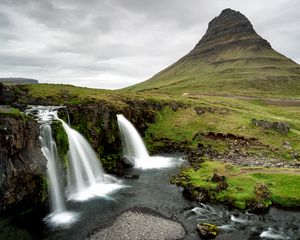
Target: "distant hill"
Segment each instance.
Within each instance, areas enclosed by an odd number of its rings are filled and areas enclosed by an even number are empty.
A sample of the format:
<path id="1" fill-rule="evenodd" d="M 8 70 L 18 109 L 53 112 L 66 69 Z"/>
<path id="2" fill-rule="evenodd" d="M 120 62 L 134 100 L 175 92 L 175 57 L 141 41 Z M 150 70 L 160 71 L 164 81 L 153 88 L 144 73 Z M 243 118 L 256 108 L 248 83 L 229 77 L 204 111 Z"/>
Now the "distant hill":
<path id="1" fill-rule="evenodd" d="M 1 82 L 8 85 L 25 84 L 37 84 L 39 83 L 38 80 L 26 78 L 0 78 L 0 82 Z"/>
<path id="2" fill-rule="evenodd" d="M 229 9 L 224 9 L 221 14 L 210 22 L 206 33 L 194 48 L 193 50 L 173 64 L 160 72 L 147 81 L 128 87 L 127 90 L 136 91 L 152 91 L 164 93 L 174 93 L 178 94 L 189 93 L 195 93 L 234 94 L 256 96 L 274 96 L 295 97 L 300 98 L 300 66 L 295 62 L 272 49 L 270 43 L 257 34 L 249 20 L 240 12 Z"/>

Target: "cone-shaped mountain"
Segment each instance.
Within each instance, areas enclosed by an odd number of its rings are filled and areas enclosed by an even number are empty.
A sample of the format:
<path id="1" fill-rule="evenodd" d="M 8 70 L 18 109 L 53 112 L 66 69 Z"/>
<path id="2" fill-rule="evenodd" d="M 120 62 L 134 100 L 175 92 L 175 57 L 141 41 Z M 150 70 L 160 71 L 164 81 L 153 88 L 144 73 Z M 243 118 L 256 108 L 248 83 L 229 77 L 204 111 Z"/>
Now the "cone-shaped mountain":
<path id="1" fill-rule="evenodd" d="M 229 9 L 225 9 L 209 23 L 206 33 L 196 45 L 192 51 L 167 68 L 152 77 L 151 79 L 128 88 L 128 90 L 141 91 L 152 91 L 166 93 L 210 93 L 231 94 L 252 95 L 300 97 L 300 66 L 296 63 L 272 49 L 271 44 L 256 33 L 250 21 L 240 12 Z"/>

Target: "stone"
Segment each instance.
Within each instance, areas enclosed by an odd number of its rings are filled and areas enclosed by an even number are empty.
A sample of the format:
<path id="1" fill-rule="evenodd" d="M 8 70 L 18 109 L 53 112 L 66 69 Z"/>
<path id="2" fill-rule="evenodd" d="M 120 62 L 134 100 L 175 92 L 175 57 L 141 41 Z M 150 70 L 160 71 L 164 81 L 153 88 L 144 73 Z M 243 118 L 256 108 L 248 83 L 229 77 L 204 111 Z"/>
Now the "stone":
<path id="1" fill-rule="evenodd" d="M 181 223 L 165 217 L 160 213 L 147 208 L 141 209 L 130 209 L 118 215 L 111 225 L 111 226 L 98 230 L 92 234 L 86 239 L 91 240 L 100 240 L 104 239 L 109 240 L 140 240 L 145 239 L 149 240 L 168 239 L 178 239 L 176 240 L 184 239 L 186 234 L 185 230 Z"/>
<path id="2" fill-rule="evenodd" d="M 199 223 L 201 224 L 197 224 L 197 229 L 201 237 L 201 238 L 206 239 L 212 239 L 216 238 L 219 232 L 217 226 L 209 223 Z"/>
<path id="3" fill-rule="evenodd" d="M 283 135 L 286 135 L 289 131 L 289 125 L 287 123 L 279 122 L 273 122 L 265 120 L 260 120 L 252 119 L 252 124 L 258 127 L 260 127 L 264 129 L 271 130 L 271 129 L 276 131 Z"/>
<path id="4" fill-rule="evenodd" d="M 292 147 L 289 142 L 285 141 L 283 144 L 283 147 L 290 150 L 291 148 L 292 150 Z"/>
<path id="5" fill-rule="evenodd" d="M 121 158 L 121 162 L 123 167 L 126 168 L 133 168 L 134 166 L 134 160 L 124 156 L 124 157 Z"/>
<path id="6" fill-rule="evenodd" d="M 216 183 L 225 181 L 226 179 L 226 177 L 217 173 L 214 173 L 211 179 L 211 181 Z"/>
<path id="7" fill-rule="evenodd" d="M 18 119 L 8 116 L 2 116 L 0 119 L 0 126 L 5 126 L 5 128 L 0 128 L 0 174 L 1 178 L 0 189 L 0 193 L 6 193 L 4 194 L 0 194 L 0 214 L 5 211 L 10 210 L 20 210 L 33 207 L 42 201 L 41 194 L 45 194 L 47 197 L 47 191 L 43 192 L 44 189 L 42 180 L 45 174 L 47 161 L 41 151 L 39 137 L 39 124 L 31 119 L 22 120 L 22 118 Z"/>

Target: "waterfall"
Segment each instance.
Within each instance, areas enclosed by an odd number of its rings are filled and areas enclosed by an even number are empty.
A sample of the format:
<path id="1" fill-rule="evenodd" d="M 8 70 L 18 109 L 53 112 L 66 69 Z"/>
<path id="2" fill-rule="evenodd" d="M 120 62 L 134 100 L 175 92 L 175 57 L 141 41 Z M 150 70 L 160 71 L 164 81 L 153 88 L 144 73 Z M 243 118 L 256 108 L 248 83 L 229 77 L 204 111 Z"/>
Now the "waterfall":
<path id="1" fill-rule="evenodd" d="M 57 150 L 57 146 L 53 138 L 52 133 L 51 125 L 52 121 L 56 118 L 56 113 L 52 107 L 43 107 L 40 106 L 36 107 L 32 107 L 26 111 L 26 114 L 36 117 L 41 125 L 40 132 L 40 136 L 41 150 L 43 154 L 47 160 L 47 168 L 46 172 L 47 178 L 47 185 L 49 194 L 50 208 L 50 214 L 44 220 L 53 226 L 62 225 L 67 225 L 73 223 L 77 219 L 77 214 L 66 210 L 66 207 L 64 193 L 61 183 L 60 173 L 58 168 L 59 164 L 59 158 Z M 57 110 L 61 107 L 56 107 Z"/>
<path id="2" fill-rule="evenodd" d="M 111 192 L 116 190 L 121 187 L 120 181 L 113 177 L 109 175 L 104 173 L 103 169 L 99 160 L 95 152 L 92 148 L 88 142 L 80 133 L 73 129 L 61 119 L 57 118 L 61 121 L 66 133 L 68 137 L 69 145 L 69 152 L 68 159 L 69 157 L 68 168 L 68 193 L 69 199 L 81 201 L 86 200 L 92 197 L 100 196 L 104 196 Z"/>
<path id="3" fill-rule="evenodd" d="M 47 178 L 49 179 L 48 183 L 49 187 L 50 202 L 51 212 L 55 213 L 56 212 L 61 212 L 66 210 L 65 203 L 59 178 L 59 172 L 58 174 L 57 164 L 58 156 L 56 143 L 53 139 L 52 134 L 51 127 L 49 124 L 41 125 L 41 137 L 40 135 L 41 143 L 41 149 L 43 153 L 47 160 Z"/>
<path id="4" fill-rule="evenodd" d="M 134 161 L 134 167 L 143 169 L 160 168 L 168 167 L 173 164 L 172 158 L 157 156 L 150 157 L 147 150 L 145 145 L 141 137 L 135 128 L 122 114 L 118 114 L 117 117 L 122 143 L 123 156 L 129 159 Z"/>
<path id="5" fill-rule="evenodd" d="M 117 115 L 117 118 L 120 131 L 121 135 L 123 154 L 126 157 L 130 158 L 134 158 L 136 166 L 142 165 L 142 162 L 147 160 L 149 157 L 149 155 L 144 143 L 141 137 L 137 131 L 131 123 L 122 115 Z"/>

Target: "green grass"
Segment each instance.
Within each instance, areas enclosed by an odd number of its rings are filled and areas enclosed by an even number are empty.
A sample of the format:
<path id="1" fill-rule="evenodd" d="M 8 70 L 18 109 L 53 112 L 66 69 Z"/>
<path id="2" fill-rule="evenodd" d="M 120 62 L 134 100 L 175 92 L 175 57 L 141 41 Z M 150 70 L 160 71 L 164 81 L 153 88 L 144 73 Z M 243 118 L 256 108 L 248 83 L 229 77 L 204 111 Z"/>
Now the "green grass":
<path id="1" fill-rule="evenodd" d="M 0 117 L 7 117 L 5 116 L 11 117 L 17 119 L 21 119 L 25 121 L 29 118 L 26 114 L 15 108 L 10 108 L 6 109 L 0 109 Z"/>
<path id="2" fill-rule="evenodd" d="M 242 48 L 237 45 L 231 48 L 221 51 L 215 56 L 211 58 L 200 55 L 197 57 L 189 54 L 175 63 L 160 72 L 147 81 L 128 87 L 123 91 L 146 91 L 173 94 L 182 94 L 186 92 L 212 93 L 257 96 L 272 97 L 295 98 L 300 98 L 300 70 L 299 65 L 273 50 L 262 48 L 258 51 L 254 51 L 250 48 L 246 47 Z"/>
<path id="3" fill-rule="evenodd" d="M 294 151 L 300 153 L 300 108 L 292 107 L 284 107 L 265 105 L 258 101 L 248 101 L 209 96 L 198 99 L 192 100 L 188 103 L 192 106 L 174 111 L 169 107 L 165 108 L 157 114 L 157 118 L 155 124 L 150 124 L 146 134 L 146 142 L 151 142 L 152 138 L 156 139 L 165 138 L 169 139 L 175 142 L 187 142 L 191 145 L 196 145 L 199 141 L 206 146 L 212 145 L 218 152 L 228 150 L 228 144 L 224 141 L 207 139 L 204 135 L 210 132 L 228 134 L 233 134 L 236 136 L 242 136 L 248 139 L 254 138 L 259 140 L 264 145 L 258 146 L 253 146 L 245 150 L 252 154 L 266 154 L 272 156 L 289 160 L 295 158 L 292 154 Z M 267 130 L 254 126 L 251 122 L 253 118 L 274 121 L 281 121 L 290 124 L 290 131 L 287 135 L 283 135 L 273 130 Z M 198 116 L 194 108 L 196 106 L 207 110 L 204 114 Z M 290 150 L 283 147 L 284 142 L 289 142 L 293 149 Z M 198 134 L 197 138 L 194 137 Z"/>
<path id="4" fill-rule="evenodd" d="M 202 164 L 200 169 L 196 171 L 190 169 L 187 173 L 190 178 L 188 184 L 208 190 L 213 197 L 213 200 L 223 203 L 230 203 L 237 208 L 244 209 L 249 206 L 252 202 L 256 200 L 257 196 L 255 192 L 255 188 L 258 183 L 266 184 L 271 192 L 270 199 L 267 200 L 267 204 L 271 203 L 287 207 L 300 207 L 300 173 L 294 174 L 286 169 L 278 169 L 262 168 L 258 169 L 240 168 L 227 164 L 214 161 L 207 161 Z M 228 187 L 220 192 L 216 191 L 217 183 L 212 182 L 211 179 L 214 173 L 217 173 L 226 176 L 226 180 Z"/>

